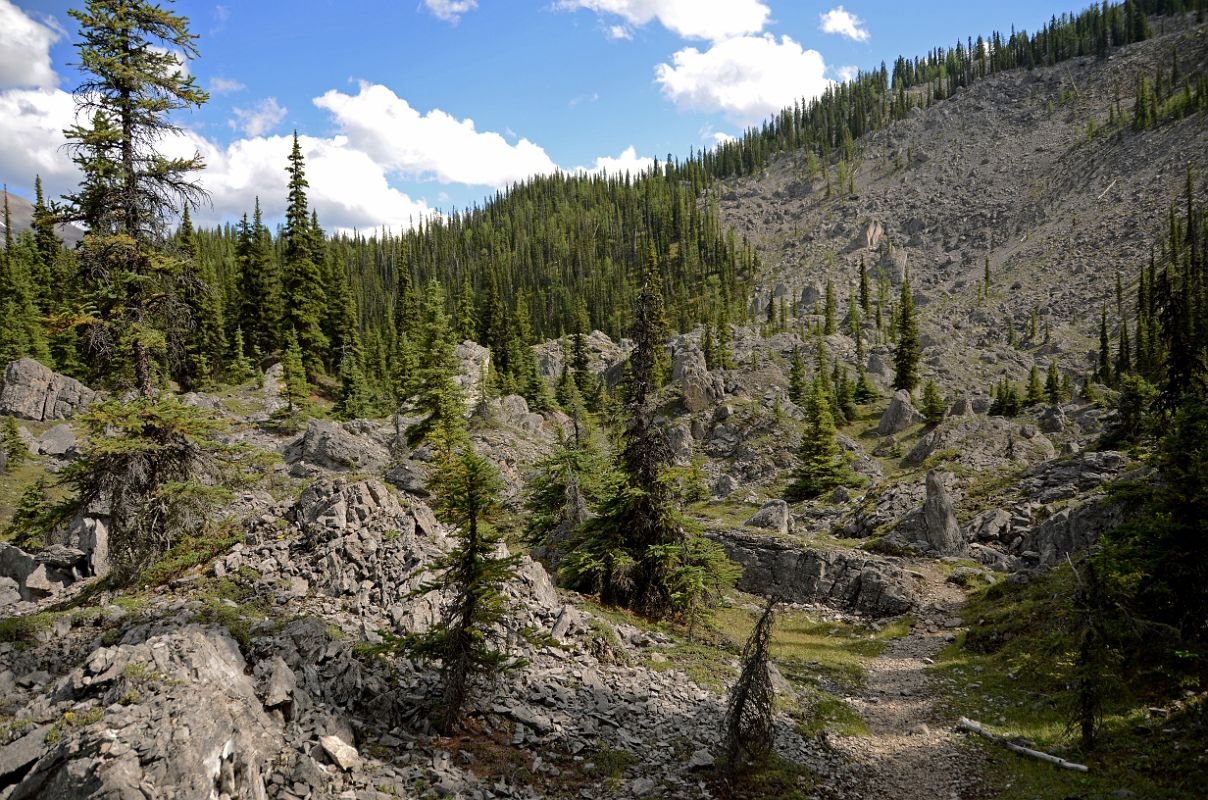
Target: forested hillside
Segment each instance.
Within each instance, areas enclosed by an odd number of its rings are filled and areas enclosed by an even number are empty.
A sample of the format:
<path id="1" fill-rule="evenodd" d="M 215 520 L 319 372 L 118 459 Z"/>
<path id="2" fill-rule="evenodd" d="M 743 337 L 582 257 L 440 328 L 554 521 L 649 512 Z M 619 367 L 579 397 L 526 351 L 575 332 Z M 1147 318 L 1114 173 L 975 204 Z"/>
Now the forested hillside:
<path id="1" fill-rule="evenodd" d="M 1201 798 L 1208 779 L 1208 4 L 1203 0 L 1128 0 L 1054 18 L 1038 32 L 985 33 L 837 84 L 732 141 L 630 174 L 537 175 L 472 207 L 393 232 L 325 231 L 299 135 L 278 165 L 289 174 L 283 221 L 266 221 L 259 203 L 217 230 L 193 225 L 204 196 L 201 156 L 167 158 L 155 144 L 210 98 L 182 63 L 204 56 L 191 19 L 143 0 L 89 0 L 77 11 L 81 122 L 65 133 L 82 181 L 63 199 L 38 195 L 18 224 L 6 196 L 0 286 L 0 799 L 153 796 L 300 800 L 305 797 L 936 799 Z"/>

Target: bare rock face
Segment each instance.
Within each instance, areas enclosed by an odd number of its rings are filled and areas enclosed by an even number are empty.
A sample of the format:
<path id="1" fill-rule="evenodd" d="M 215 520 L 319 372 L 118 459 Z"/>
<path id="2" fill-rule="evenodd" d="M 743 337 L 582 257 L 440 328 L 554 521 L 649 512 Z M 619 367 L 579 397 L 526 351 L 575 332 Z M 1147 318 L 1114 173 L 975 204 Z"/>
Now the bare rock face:
<path id="1" fill-rule="evenodd" d="M 32 554 L 6 542 L 0 542 L 0 578 L 10 579 L 15 586 L 10 585 L 10 592 L 14 587 L 21 601 L 35 601 L 51 596 L 82 577 L 85 571 L 86 555 L 79 550 L 62 545 L 53 546 Z"/>
<path id="2" fill-rule="evenodd" d="M 72 724 L 59 724 L 56 737 L 49 737 L 50 726 L 44 726 L 0 750 L 0 761 L 21 762 L 8 776 L 16 784 L 5 797 L 61 799 L 88 797 L 194 797 L 267 798 L 264 776 L 268 762 L 275 757 L 282 733 L 263 708 L 238 646 L 226 632 L 192 625 L 133 644 L 98 648 L 84 664 L 55 683 L 54 697 L 77 701 Z M 133 703 L 127 699 L 141 688 L 147 697 Z M 147 692 L 146 682 L 154 681 L 155 693 Z M 96 713 L 96 722 L 82 722 L 92 713 Z"/>
<path id="3" fill-rule="evenodd" d="M 780 500 L 770 500 L 761 507 L 744 525 L 776 531 L 781 534 L 789 534 L 793 528 L 793 519 L 786 501 Z"/>
<path id="4" fill-rule="evenodd" d="M 924 417 L 912 404 L 910 393 L 904 390 L 898 390 L 891 401 L 889 406 L 882 416 L 877 431 L 879 435 L 886 436 L 901 432 L 923 421 Z"/>
<path id="5" fill-rule="evenodd" d="M 56 420 L 69 418 L 96 400 L 97 393 L 75 379 L 54 372 L 33 359 L 21 359 L 9 363 L 5 371 L 3 387 L 0 391 L 0 414 L 36 421 Z"/>
<path id="6" fill-rule="evenodd" d="M 902 460 L 908 466 L 920 466 L 932 455 L 946 450 L 957 454 L 960 465 L 975 470 L 983 470 L 1018 463 L 1037 463 L 1052 459 L 1057 453 L 1051 441 L 1029 425 L 1021 426 L 1003 417 L 958 416 L 950 417 L 922 437 L 917 444 Z"/>
<path id="7" fill-rule="evenodd" d="M 285 449 L 285 460 L 289 463 L 302 462 L 328 470 L 361 470 L 372 471 L 382 467 L 389 461 L 389 454 L 381 444 L 368 437 L 353 433 L 345 426 L 333 421 L 315 419 L 308 422 L 307 430 Z"/>
<path id="8" fill-rule="evenodd" d="M 945 556 L 963 553 L 965 549 L 965 541 L 940 474 L 937 470 L 930 470 L 926 478 L 926 498 L 923 508 L 923 515 L 927 542 L 935 552 Z"/>
<path id="9" fill-rule="evenodd" d="M 883 617 L 908 613 L 917 606 L 918 600 L 909 576 L 889 559 L 858 551 L 808 549 L 762 535 L 733 531 L 710 533 L 724 548 L 729 558 L 743 567 L 743 573 L 738 585 L 741 590 L 766 596 L 776 596 L 790 602 L 822 603 L 841 609 Z"/>
<path id="10" fill-rule="evenodd" d="M 693 345 L 684 345 L 677 349 L 673 359 L 672 374 L 673 381 L 678 385 L 683 395 L 684 406 L 692 414 L 703 410 L 724 397 L 724 383 L 719 376 L 713 375 L 708 371 L 703 353 Z"/>

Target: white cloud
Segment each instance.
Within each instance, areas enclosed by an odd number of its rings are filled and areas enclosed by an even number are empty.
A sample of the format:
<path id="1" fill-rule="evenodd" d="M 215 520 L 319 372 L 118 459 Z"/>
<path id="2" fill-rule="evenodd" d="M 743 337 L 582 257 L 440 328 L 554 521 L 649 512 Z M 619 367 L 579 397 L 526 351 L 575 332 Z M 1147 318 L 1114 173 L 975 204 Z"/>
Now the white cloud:
<path id="1" fill-rule="evenodd" d="M 724 144 L 731 141 L 735 141 L 737 137 L 733 135 L 723 132 L 714 132 L 712 135 L 713 144 L 718 145 Z"/>
<path id="2" fill-rule="evenodd" d="M 326 230 L 370 230 L 384 226 L 397 230 L 407 228 L 435 212 L 429 206 L 388 185 L 384 171 L 368 155 L 350 146 L 346 137 L 338 136 L 330 139 L 300 136 L 299 142 L 305 157 L 309 200 Z M 265 216 L 270 219 L 284 217 L 287 188 L 286 163 L 292 144 L 292 136 L 271 136 L 240 139 L 223 148 L 191 132 L 175 143 L 181 155 L 198 150 L 208 165 L 199 177 L 211 195 L 213 206 L 200 209 L 194 215 L 202 224 L 213 224 L 237 218 L 251 209 L 258 195 Z"/>
<path id="3" fill-rule="evenodd" d="M 841 5 L 820 15 L 820 30 L 826 33 L 842 35 L 858 42 L 865 42 L 869 40 L 870 35 L 864 24 L 863 20 L 847 11 Z"/>
<path id="4" fill-rule="evenodd" d="M 317 106 L 331 112 L 342 133 L 346 134 L 352 146 L 366 153 L 389 172 L 408 178 L 434 178 L 441 182 L 488 186 L 502 188 L 534 174 L 553 172 L 557 167 L 543 149 L 524 137 L 512 145 L 499 133 L 477 130 L 472 119 L 459 120 L 438 109 L 421 114 L 387 87 L 377 84 L 362 83 L 356 96 L 332 90 L 313 100 Z"/>
<path id="5" fill-rule="evenodd" d="M 213 77 L 209 83 L 209 90 L 211 94 L 218 95 L 240 92 L 246 89 L 246 85 L 236 80 L 219 77 Z"/>
<path id="6" fill-rule="evenodd" d="M 647 170 L 653 165 L 654 161 L 652 157 L 638 157 L 634 145 L 626 147 L 617 157 L 602 156 L 596 158 L 594 167 L 577 167 L 574 171 L 578 173 L 593 174 L 606 174 L 610 176 L 619 176 L 625 172 L 635 176 Z"/>
<path id="7" fill-rule="evenodd" d="M 859 73 L 858 67 L 854 66 L 841 66 L 834 69 L 834 71 L 840 82 L 847 82 L 855 79 Z"/>
<path id="8" fill-rule="evenodd" d="M 230 127 L 240 130 L 250 137 L 255 137 L 267 133 L 283 120 L 287 113 L 287 108 L 280 105 L 274 97 L 268 97 L 258 102 L 249 108 L 235 107 L 231 110 L 236 118 L 227 122 Z"/>
<path id="9" fill-rule="evenodd" d="M 656 19 L 667 29 L 683 37 L 716 41 L 730 37 L 756 33 L 762 30 L 770 15 L 770 8 L 761 0 L 558 0 L 554 7 L 564 10 L 588 9 L 597 13 L 618 16 L 624 21 L 625 25 L 612 25 L 607 28 L 610 38 L 630 38 L 629 26 L 641 27 Z"/>
<path id="10" fill-rule="evenodd" d="M 801 98 L 811 99 L 821 94 L 832 82 L 824 76 L 826 68 L 822 56 L 815 50 L 805 50 L 789 36 L 782 36 L 779 41 L 769 34 L 728 39 L 714 44 L 704 52 L 689 47 L 672 54 L 673 64 L 661 64 L 656 67 L 656 80 L 661 86 L 664 95 L 682 108 L 711 112 L 723 112 L 737 123 L 750 123 L 775 112 Z"/>
<path id="11" fill-rule="evenodd" d="M 35 21 L 9 0 L 0 0 L 0 89 L 15 88 L 35 88 L 50 89 L 58 86 L 58 79 L 51 65 L 49 54 L 49 47 L 63 35 L 62 30 L 51 17 L 44 22 Z"/>
<path id="12" fill-rule="evenodd" d="M 431 13 L 438 18 L 449 22 L 456 23 L 462 14 L 469 12 L 477 7 L 477 0 L 424 0 L 424 3 Z"/>
<path id="13" fill-rule="evenodd" d="M 55 196 L 76 189 L 77 173 L 68 153 L 60 147 L 66 142 L 62 131 L 76 122 L 74 99 L 70 93 L 57 89 L 39 90 L 11 89 L 0 93 L 0 139 L 4 144 L 0 149 L 0 178 L 12 185 L 32 186 L 36 174 L 41 175 L 48 195 Z"/>

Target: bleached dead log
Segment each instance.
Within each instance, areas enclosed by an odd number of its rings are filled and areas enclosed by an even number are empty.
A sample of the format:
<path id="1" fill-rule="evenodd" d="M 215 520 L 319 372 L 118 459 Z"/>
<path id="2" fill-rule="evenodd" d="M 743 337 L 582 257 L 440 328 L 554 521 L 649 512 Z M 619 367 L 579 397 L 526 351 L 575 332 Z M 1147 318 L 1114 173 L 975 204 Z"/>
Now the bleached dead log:
<path id="1" fill-rule="evenodd" d="M 1089 771 L 1087 766 L 1071 762 L 1059 757 L 1028 748 L 1013 742 L 1004 737 L 992 733 L 984 729 L 980 723 L 962 716 L 958 722 L 956 729 L 973 733 L 1017 753 L 1051 763 L 1066 769 L 1083 772 Z"/>

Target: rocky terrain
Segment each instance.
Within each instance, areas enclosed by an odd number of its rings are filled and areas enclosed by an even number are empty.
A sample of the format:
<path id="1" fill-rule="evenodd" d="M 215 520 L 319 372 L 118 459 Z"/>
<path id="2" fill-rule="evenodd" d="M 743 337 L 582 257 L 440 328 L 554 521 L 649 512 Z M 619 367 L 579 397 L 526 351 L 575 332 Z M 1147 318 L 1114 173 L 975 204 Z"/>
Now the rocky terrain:
<path id="1" fill-rule="evenodd" d="M 1164 34 L 1109 58 L 990 78 L 863 141 L 855 195 L 827 199 L 804 182 L 793 156 L 782 156 L 763 175 L 726 185 L 720 206 L 731 225 L 758 245 L 766 267 L 751 301 L 759 314 L 770 296 L 788 296 L 806 320 L 831 276 L 845 305 L 860 257 L 898 281 L 908 267 L 922 312 L 924 372 L 942 384 L 949 408 L 942 422 L 927 425 L 910 395 L 891 393 L 891 350 L 872 336 L 865 368 L 882 395 L 840 430 L 840 443 L 861 483 L 796 505 L 782 500 L 805 416 L 788 395 L 788 364 L 795 347 L 812 353 L 814 338 L 736 326 L 732 338 L 734 369 L 708 369 L 698 329 L 667 342 L 672 372 L 657 415 L 671 442 L 675 465 L 706 487 L 684 509 L 743 571 L 737 587 L 703 631 L 649 623 L 558 587 L 544 564 L 527 556 L 508 591 L 510 648 L 525 664 L 477 691 L 466 730 L 440 737 L 424 721 L 437 678 L 431 669 L 378 648 L 391 637 L 427 630 L 444 606 L 442 592 L 414 593 L 452 538 L 427 503 L 430 452 L 401 444 L 408 418 L 345 421 L 317 418 L 290 434 L 270 423 L 280 403 L 281 367 L 234 390 L 185 397 L 228 423 L 226 437 L 277 458 L 269 476 L 224 507 L 220 538 L 182 541 L 138 587 L 110 586 L 106 508 L 88 508 L 47 541 L 0 544 L 0 798 L 537 798 L 724 797 L 713 772 L 729 683 L 737 673 L 740 647 L 765 596 L 782 600 L 785 618 L 775 643 L 777 790 L 784 796 L 828 798 L 978 798 L 992 796 L 982 748 L 956 733 L 951 698 L 979 690 L 980 681 L 937 674 L 936 661 L 970 627 L 961 610 L 969 590 L 990 585 L 1026 585 L 1096 540 L 1125 513 L 1107 487 L 1122 477 L 1147 477 L 1131 454 L 1102 448 L 1115 414 L 1082 400 L 1032 409 L 1014 418 L 990 415 L 989 385 L 1053 358 L 1067 374 L 1085 374 L 1095 312 L 1109 297 L 1116 270 L 1131 274 L 1146 256 L 1153 215 L 1181 185 L 1189 152 L 1196 168 L 1208 166 L 1208 131 L 1199 117 L 1133 136 L 1088 138 L 1087 119 L 1105 117 L 1111 89 L 1177 48 L 1187 62 L 1208 59 L 1205 27 L 1171 25 Z M 0 414 L 13 417 L 31 460 L 0 476 L 0 523 L 7 523 L 22 492 L 74 460 L 80 432 L 74 420 L 99 394 L 28 359 L 8 364 L 0 392 Z M 520 396 L 475 401 L 488 350 L 468 341 L 458 348 L 474 446 L 501 470 L 511 524 L 521 524 L 524 483 L 570 422 L 562 413 L 534 413 Z M 615 385 L 630 347 L 597 331 L 588 338 L 591 370 Z M 1020 331 L 1033 310 L 1053 328 L 1051 341 L 1008 345 L 1001 327 L 1009 317 Z M 535 347 L 542 374 L 555 379 L 566 360 L 560 342 Z M 855 341 L 838 333 L 824 340 L 829 353 L 854 367 Z M 995 281 L 987 301 L 976 291 L 987 255 Z"/>

